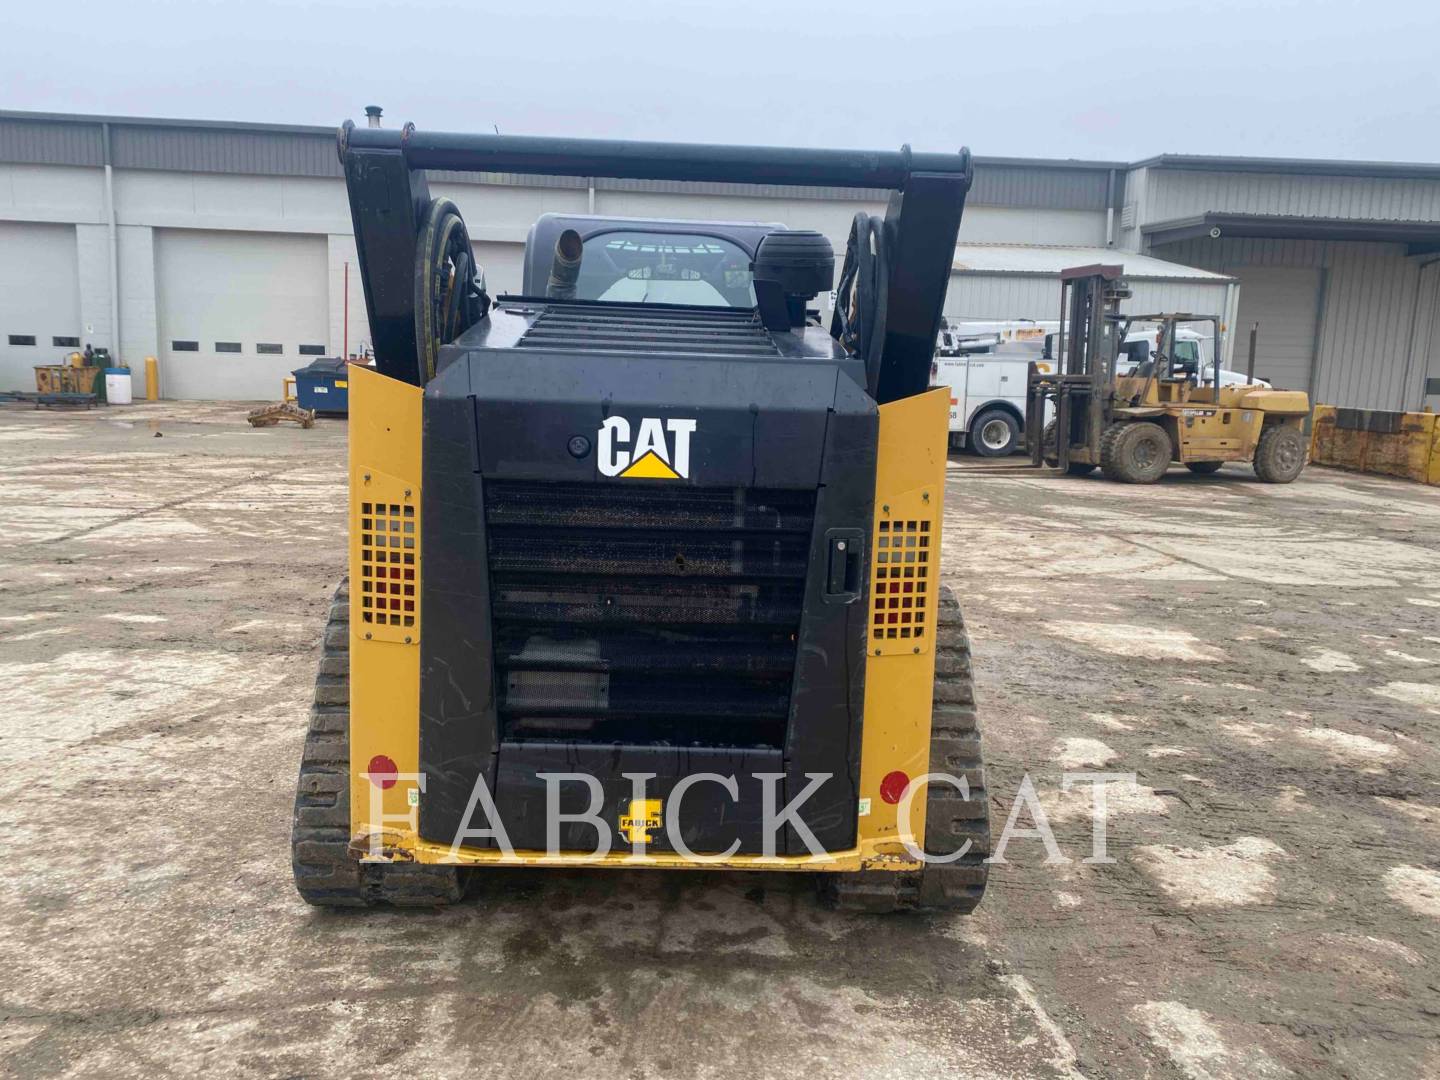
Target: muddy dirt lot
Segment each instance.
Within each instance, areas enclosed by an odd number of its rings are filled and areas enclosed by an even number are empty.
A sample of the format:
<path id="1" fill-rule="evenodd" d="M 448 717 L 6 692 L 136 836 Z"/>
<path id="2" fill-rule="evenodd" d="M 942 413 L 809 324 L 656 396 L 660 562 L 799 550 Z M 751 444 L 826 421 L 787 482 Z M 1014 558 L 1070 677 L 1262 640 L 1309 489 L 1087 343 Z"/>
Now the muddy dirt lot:
<path id="1" fill-rule="evenodd" d="M 1048 866 L 1041 840 L 1015 839 L 979 913 L 968 919 L 864 918 L 825 911 L 804 879 L 709 874 L 505 872 L 486 877 L 466 904 L 444 912 L 327 914 L 305 908 L 290 887 L 287 844 L 294 782 L 320 625 L 343 561 L 344 424 L 250 432 L 235 406 L 160 404 L 76 414 L 0 411 L 0 729 L 7 886 L 0 894 L 0 1069 L 17 1076 L 452 1076 L 740 1077 L 1440 1077 L 1440 490 L 1314 469 L 1292 487 L 1263 487 L 1241 468 L 1219 480 L 1174 472 L 1153 489 L 1040 477 L 1011 465 L 952 463 L 945 537 L 946 575 L 961 596 L 973 633 L 998 828 L 1028 772 L 1068 862 Z M 1135 773 L 1104 788 L 1111 865 L 1091 865 L 1091 789 L 1060 790 L 1062 771 Z"/>

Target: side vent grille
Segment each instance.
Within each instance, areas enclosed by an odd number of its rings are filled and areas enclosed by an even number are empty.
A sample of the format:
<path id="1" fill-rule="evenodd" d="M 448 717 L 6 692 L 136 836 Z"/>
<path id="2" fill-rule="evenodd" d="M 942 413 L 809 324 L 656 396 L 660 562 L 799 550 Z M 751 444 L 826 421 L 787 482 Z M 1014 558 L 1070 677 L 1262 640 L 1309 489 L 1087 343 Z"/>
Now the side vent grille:
<path id="1" fill-rule="evenodd" d="M 929 578 L 932 533 L 930 520 L 879 520 L 877 527 L 871 634 L 874 643 L 928 639 L 931 633 L 927 612 L 930 608 Z"/>
<path id="2" fill-rule="evenodd" d="M 361 579 L 359 585 L 360 621 L 367 626 L 412 629 L 417 625 L 416 559 L 417 547 L 415 506 L 409 504 L 362 502 L 360 524 Z"/>

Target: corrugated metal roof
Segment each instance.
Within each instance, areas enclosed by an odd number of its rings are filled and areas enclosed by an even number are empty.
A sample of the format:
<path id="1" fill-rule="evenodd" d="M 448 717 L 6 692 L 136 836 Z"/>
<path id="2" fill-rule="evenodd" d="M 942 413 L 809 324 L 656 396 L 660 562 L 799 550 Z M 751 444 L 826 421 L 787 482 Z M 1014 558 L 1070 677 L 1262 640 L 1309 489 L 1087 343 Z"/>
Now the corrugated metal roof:
<path id="1" fill-rule="evenodd" d="M 1218 273 L 1111 248 L 991 244 L 960 244 L 957 248 L 952 271 L 962 275 L 1016 276 L 1057 276 L 1062 269 L 1097 264 L 1123 264 L 1126 277 L 1132 280 L 1207 282 L 1224 285 L 1236 279 Z"/>
<path id="2" fill-rule="evenodd" d="M 1248 172 L 1361 177 L 1440 179 L 1440 164 L 1426 163 L 1392 162 L 1206 155 L 1163 154 L 1134 163 L 1130 168 L 1178 169 L 1229 172 Z"/>

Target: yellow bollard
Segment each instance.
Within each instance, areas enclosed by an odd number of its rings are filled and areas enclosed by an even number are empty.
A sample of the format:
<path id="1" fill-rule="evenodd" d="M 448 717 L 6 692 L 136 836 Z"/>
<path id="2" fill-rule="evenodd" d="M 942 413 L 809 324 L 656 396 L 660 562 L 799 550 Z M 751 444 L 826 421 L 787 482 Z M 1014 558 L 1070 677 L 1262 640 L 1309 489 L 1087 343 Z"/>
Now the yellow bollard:
<path id="1" fill-rule="evenodd" d="M 159 400 L 159 385 L 158 362 L 155 356 L 146 356 L 145 361 L 145 374 L 146 400 L 152 402 Z"/>

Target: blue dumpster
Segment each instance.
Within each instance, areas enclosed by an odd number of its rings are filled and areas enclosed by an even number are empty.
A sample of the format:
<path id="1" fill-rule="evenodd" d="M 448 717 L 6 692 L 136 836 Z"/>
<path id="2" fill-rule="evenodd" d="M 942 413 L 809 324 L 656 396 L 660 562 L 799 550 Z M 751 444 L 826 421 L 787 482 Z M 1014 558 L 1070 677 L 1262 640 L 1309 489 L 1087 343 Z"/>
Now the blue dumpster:
<path id="1" fill-rule="evenodd" d="M 321 357 L 306 367 L 294 370 L 297 403 L 300 407 L 322 413 L 348 414 L 348 371 L 346 361 L 338 357 Z"/>

